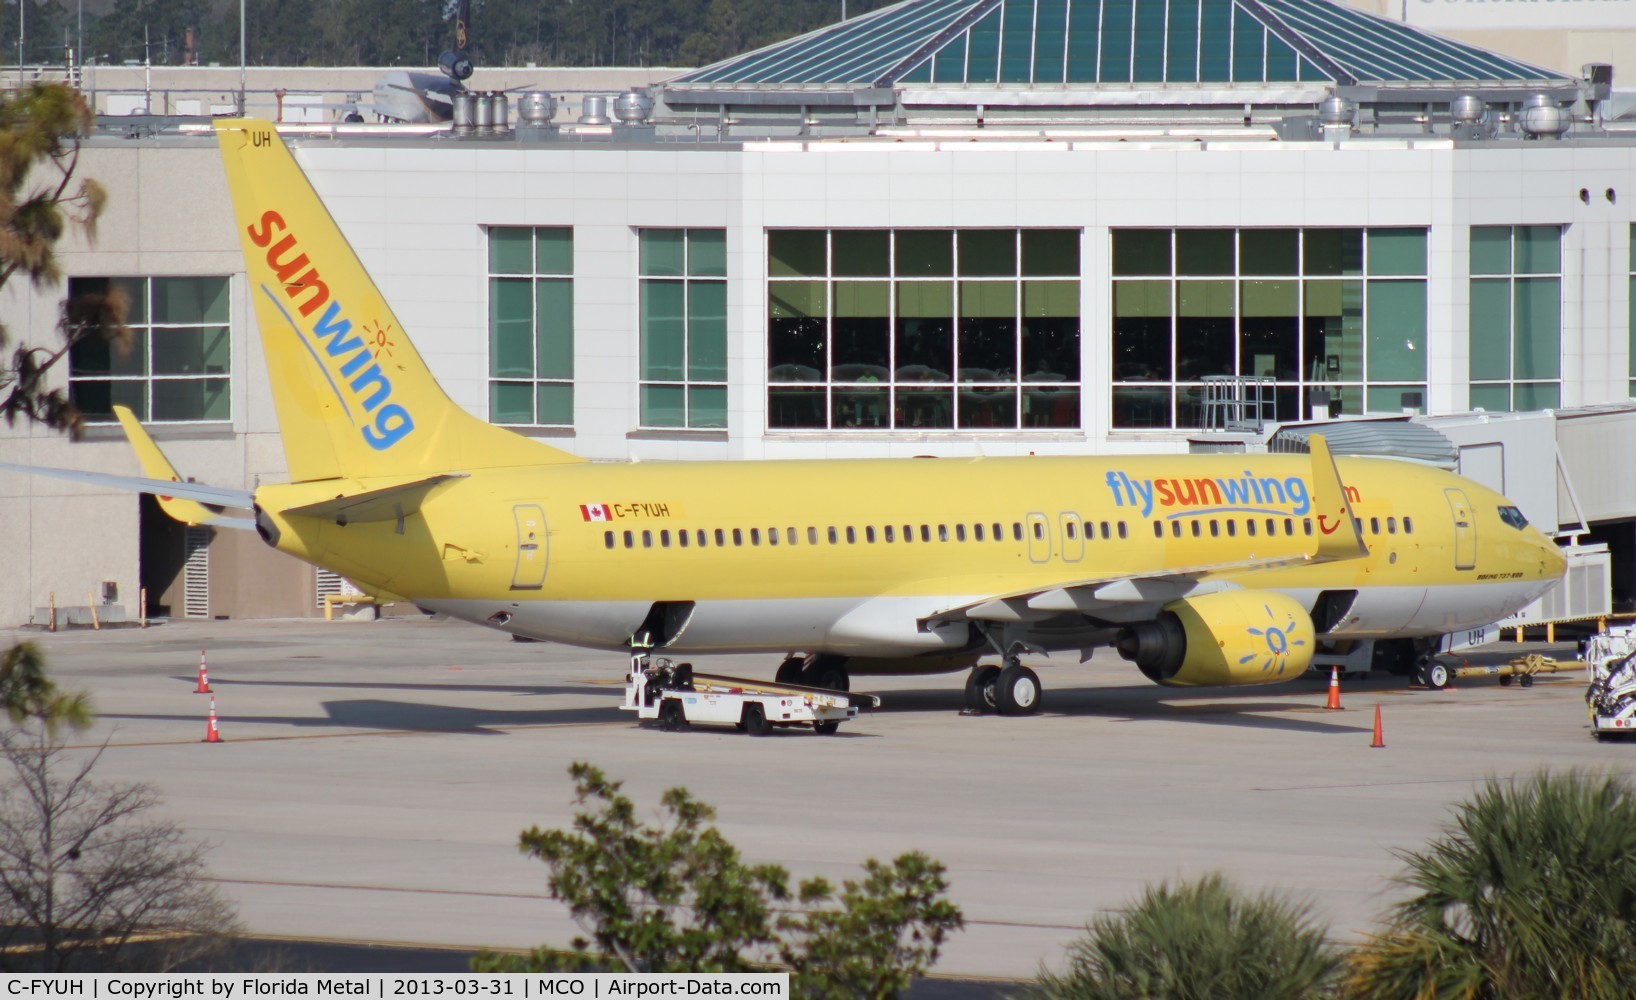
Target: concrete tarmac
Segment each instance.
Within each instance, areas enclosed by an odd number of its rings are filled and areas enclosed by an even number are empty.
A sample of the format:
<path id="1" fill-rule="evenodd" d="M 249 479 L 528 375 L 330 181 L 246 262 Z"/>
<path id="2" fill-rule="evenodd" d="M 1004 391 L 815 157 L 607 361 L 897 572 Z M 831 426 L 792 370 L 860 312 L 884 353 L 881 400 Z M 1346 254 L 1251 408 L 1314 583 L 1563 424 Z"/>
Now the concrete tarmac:
<path id="1" fill-rule="evenodd" d="M 1200 692 L 1158 688 L 1106 650 L 1083 666 L 1063 657 L 1038 664 L 1048 710 L 1034 718 L 960 717 L 963 676 L 858 679 L 854 687 L 882 694 L 883 706 L 827 738 L 792 729 L 761 738 L 705 727 L 674 734 L 640 728 L 617 708 L 626 661 L 617 654 L 522 642 L 471 625 L 415 619 L 355 622 L 177 622 L 152 628 L 56 633 L 0 631 L 0 646 L 25 638 L 40 641 L 61 684 L 91 691 L 100 722 L 79 744 L 108 743 L 96 775 L 156 785 L 166 813 L 212 845 L 209 866 L 256 935 L 476 948 L 565 944 L 579 931 L 544 891 L 545 869 L 516 850 L 520 830 L 571 823 L 570 761 L 588 760 L 624 782 L 645 816 L 656 819 L 661 791 L 682 784 L 718 809 L 718 825 L 749 859 L 842 881 L 864 861 L 919 848 L 943 863 L 967 922 L 937 967 L 945 975 L 1024 979 L 1061 959 L 1090 916 L 1124 906 L 1149 882 L 1221 871 L 1247 890 L 1281 889 L 1309 902 L 1341 938 L 1359 935 L 1400 892 L 1394 849 L 1417 849 L 1447 825 L 1452 807 L 1485 779 L 1572 768 L 1633 774 L 1636 744 L 1598 744 L 1589 739 L 1581 673 L 1543 677 L 1531 688 L 1467 680 L 1444 692 L 1411 690 L 1397 677 L 1346 684 L 1341 712 L 1324 711 L 1326 680 Z M 203 746 L 208 696 L 193 693 L 200 650 L 206 649 L 224 743 Z M 695 657 L 698 671 L 770 677 L 777 657 Z M 1386 748 L 1369 748 L 1375 704 L 1383 706 Z M 1501 661 L 1531 648 L 1502 643 L 1472 660 Z"/>

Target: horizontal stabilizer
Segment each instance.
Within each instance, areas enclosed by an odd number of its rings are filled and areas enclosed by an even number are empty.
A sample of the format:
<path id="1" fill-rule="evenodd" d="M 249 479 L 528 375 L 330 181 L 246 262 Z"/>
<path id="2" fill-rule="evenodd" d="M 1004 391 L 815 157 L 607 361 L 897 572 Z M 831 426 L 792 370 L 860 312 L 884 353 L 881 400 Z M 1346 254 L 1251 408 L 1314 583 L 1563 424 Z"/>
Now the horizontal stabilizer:
<path id="1" fill-rule="evenodd" d="M 332 520 L 339 524 L 372 522 L 397 520 L 419 511 L 421 504 L 434 488 L 446 482 L 467 477 L 464 473 L 439 475 L 356 494 L 338 496 L 334 498 L 284 510 L 283 514 Z"/>
<path id="2" fill-rule="evenodd" d="M 209 507 L 218 508 L 228 507 L 248 510 L 253 508 L 254 498 L 252 491 L 212 486 L 196 483 L 187 483 L 137 477 L 131 477 L 85 471 L 0 463 L 0 469 L 40 475 L 130 491 L 192 500 Z"/>

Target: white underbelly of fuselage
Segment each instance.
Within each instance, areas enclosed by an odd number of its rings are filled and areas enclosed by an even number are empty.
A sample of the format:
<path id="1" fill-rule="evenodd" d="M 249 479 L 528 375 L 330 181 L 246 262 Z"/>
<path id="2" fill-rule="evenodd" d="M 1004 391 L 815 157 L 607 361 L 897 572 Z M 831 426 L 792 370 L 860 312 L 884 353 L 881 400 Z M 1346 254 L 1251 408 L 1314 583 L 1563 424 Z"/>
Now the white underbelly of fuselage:
<path id="1" fill-rule="evenodd" d="M 937 595 L 912 597 L 819 597 L 697 601 L 685 627 L 664 649 L 678 653 L 830 652 L 844 655 L 881 657 L 944 653 L 970 647 L 969 631 L 962 622 L 928 631 L 919 627 L 919 620 L 939 610 L 974 603 L 984 595 Z M 1351 638 L 1374 638 L 1444 634 L 1491 624 L 1525 606 L 1546 590 L 1553 581 L 1522 580 L 1421 587 L 1370 587 L 1361 589 L 1348 614 L 1327 635 Z M 417 600 L 419 607 L 519 635 L 599 649 L 624 649 L 651 609 L 651 602 L 530 600 L 515 594 L 512 600 Z M 1288 596 L 1310 607 L 1318 595 L 1316 590 L 1293 590 Z M 1054 649 L 1049 639 L 1040 644 Z"/>

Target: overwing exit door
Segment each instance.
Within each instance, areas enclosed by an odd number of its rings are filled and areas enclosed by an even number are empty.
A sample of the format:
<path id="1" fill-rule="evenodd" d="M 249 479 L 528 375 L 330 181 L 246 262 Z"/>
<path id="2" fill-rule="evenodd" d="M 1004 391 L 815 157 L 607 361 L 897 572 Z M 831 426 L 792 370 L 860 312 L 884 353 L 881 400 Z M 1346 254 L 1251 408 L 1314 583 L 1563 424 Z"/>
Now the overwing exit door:
<path id="1" fill-rule="evenodd" d="M 546 574 L 548 548 L 543 509 L 539 505 L 529 504 L 514 505 L 514 514 L 517 532 L 517 559 L 512 589 L 537 589 L 543 586 Z"/>

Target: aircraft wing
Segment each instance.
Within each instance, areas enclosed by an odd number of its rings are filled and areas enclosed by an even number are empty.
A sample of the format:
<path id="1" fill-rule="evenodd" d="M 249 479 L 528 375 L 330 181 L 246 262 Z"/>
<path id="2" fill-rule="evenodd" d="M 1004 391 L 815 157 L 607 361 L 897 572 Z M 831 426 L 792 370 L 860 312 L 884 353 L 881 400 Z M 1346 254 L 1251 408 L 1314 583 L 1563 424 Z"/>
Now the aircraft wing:
<path id="1" fill-rule="evenodd" d="M 1220 579 L 1222 575 L 1240 571 L 1360 558 L 1368 554 L 1326 441 L 1320 434 L 1309 438 L 1312 462 L 1310 515 L 1316 528 L 1312 547 L 1304 553 L 1260 558 L 1250 555 L 1238 560 L 1169 568 L 1139 575 L 1112 575 L 1063 581 L 1052 585 L 996 595 L 933 613 L 922 621 L 930 623 L 966 618 L 1001 621 L 1022 621 L 1040 617 L 1040 613 L 1075 612 L 1111 620 L 1124 620 L 1151 616 L 1151 609 L 1179 599 L 1239 586 Z"/>
<path id="2" fill-rule="evenodd" d="M 177 498 L 195 502 L 212 515 L 207 523 L 218 526 L 249 529 L 254 527 L 254 519 L 222 517 L 214 512 L 223 508 L 251 509 L 255 503 L 251 491 L 191 483 L 46 467 L 27 466 L 10 463 L 0 463 L 0 469 L 40 475 L 154 495 L 159 498 Z"/>
<path id="3" fill-rule="evenodd" d="M 251 491 L 184 482 L 128 408 L 116 405 L 114 410 L 146 476 L 131 477 L 95 472 L 0 463 L 0 468 L 153 495 L 167 515 L 180 522 L 247 530 L 254 530 L 254 519 L 223 515 L 225 508 L 249 510 L 254 507 L 254 496 Z"/>

